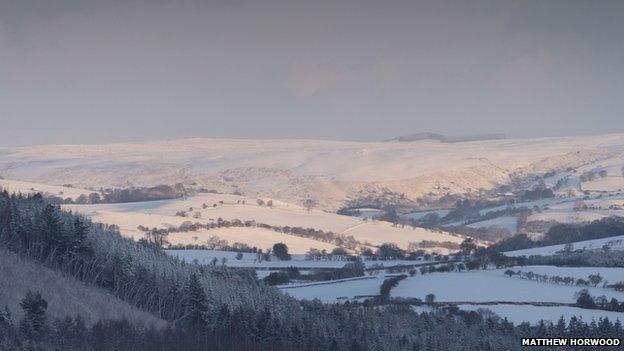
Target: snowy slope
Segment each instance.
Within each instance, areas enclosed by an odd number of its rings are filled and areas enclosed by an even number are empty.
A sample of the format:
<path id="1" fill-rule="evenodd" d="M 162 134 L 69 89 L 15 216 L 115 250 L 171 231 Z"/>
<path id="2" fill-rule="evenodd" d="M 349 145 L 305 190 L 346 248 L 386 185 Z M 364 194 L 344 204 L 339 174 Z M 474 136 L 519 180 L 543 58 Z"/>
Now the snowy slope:
<path id="1" fill-rule="evenodd" d="M 52 185 L 4 179 L 0 179 L 0 189 L 5 189 L 11 193 L 17 193 L 28 194 L 41 193 L 46 196 L 55 196 L 63 199 L 70 198 L 74 200 L 82 195 L 88 196 L 89 194 L 95 192 L 90 190 L 72 187 Z"/>
<path id="2" fill-rule="evenodd" d="M 226 265 L 232 267 L 243 267 L 264 269 L 267 268 L 284 268 L 292 266 L 302 268 L 340 268 L 350 262 L 336 259 L 318 260 L 308 260 L 304 254 L 293 254 L 291 260 L 283 261 L 274 257 L 269 261 L 264 261 L 258 262 L 256 253 L 243 253 L 240 260 L 236 259 L 237 252 L 232 252 L 213 250 L 165 250 L 169 255 L 178 257 L 188 262 L 192 262 L 196 260 L 198 263 L 209 264 L 215 257 L 221 264 L 222 258 L 226 258 Z M 391 260 L 386 260 L 382 261 L 378 260 L 364 260 L 363 262 L 367 268 L 382 265 L 386 267 L 401 265 L 413 265 L 421 261 Z"/>
<path id="3" fill-rule="evenodd" d="M 597 179 L 593 181 L 589 182 L 583 184 L 583 189 L 591 191 L 603 191 L 612 192 L 617 191 L 622 192 L 624 189 L 624 177 L 621 175 L 617 176 L 611 176 Z"/>
<path id="4" fill-rule="evenodd" d="M 125 235 L 142 237 L 142 233 L 135 228 L 140 225 L 161 228 L 179 225 L 186 221 L 205 223 L 213 222 L 221 218 L 227 220 L 238 219 L 243 221 L 250 220 L 276 226 L 286 226 L 318 229 L 352 236 L 360 242 L 378 245 L 387 242 L 392 242 L 406 249 L 410 242 L 431 241 L 462 243 L 463 238 L 445 232 L 411 227 L 396 227 L 389 223 L 376 221 L 364 221 L 358 217 L 344 216 L 318 210 L 307 211 L 298 205 L 275 201 L 272 208 L 257 205 L 255 198 L 221 194 L 202 194 L 183 200 L 170 200 L 117 204 L 79 205 L 65 205 L 64 208 L 89 215 L 95 221 L 118 225 Z M 201 233 L 185 233 L 169 237 L 182 240 L 182 237 L 202 236 L 207 238 L 211 235 L 228 236 L 230 243 L 241 236 L 236 236 L 236 230 L 215 229 Z M 290 240 L 300 239 L 291 236 L 273 232 L 277 239 Z M 321 242 L 316 248 L 332 250 L 333 246 Z M 297 244 L 292 242 L 305 252 L 310 248 L 308 243 Z M 181 217 L 174 215 L 180 211 L 187 211 L 191 217 Z M 432 252 L 449 253 L 447 248 L 433 248 Z M 200 218 L 192 218 L 197 212 L 201 214 Z"/>
<path id="5" fill-rule="evenodd" d="M 67 182 L 84 188 L 115 187 L 184 183 L 229 192 L 236 190 L 255 196 L 259 194 L 293 203 L 299 203 L 310 196 L 320 201 L 320 207 L 336 209 L 347 199 L 387 190 L 405 194 L 407 198 L 414 199 L 427 194 L 466 193 L 508 182 L 510 173 L 529 174 L 573 167 L 619 157 L 624 149 L 624 135 L 615 134 L 600 136 L 496 140 L 456 143 L 444 143 L 427 141 L 407 142 L 351 142 L 312 140 L 250 140 L 194 139 L 97 145 L 59 145 L 0 149 L 0 175 L 5 178 L 59 185 Z"/>
<path id="6" fill-rule="evenodd" d="M 468 225 L 469 227 L 476 228 L 488 228 L 494 226 L 508 230 L 510 234 L 516 234 L 517 230 L 517 216 L 504 216 L 484 221 L 476 222 Z"/>
<path id="7" fill-rule="evenodd" d="M 337 246 L 328 243 L 281 233 L 268 229 L 252 227 L 248 228 L 231 227 L 231 228 L 222 227 L 208 230 L 204 230 L 174 233 L 168 234 L 167 241 L 173 245 L 205 245 L 212 236 L 216 236 L 223 240 L 227 240 L 230 245 L 237 242 L 264 250 L 271 247 L 276 243 L 285 243 L 292 253 L 305 253 L 311 248 L 330 251 Z M 91 208 L 96 206 L 70 205 L 65 207 L 75 212 L 87 214 L 93 221 L 98 222 L 117 225 L 122 235 L 138 240 L 145 237 L 145 233 L 137 229 L 138 225 L 150 228 L 162 228 L 177 227 L 187 221 L 198 222 L 208 222 L 191 218 L 136 212 L 95 211 Z M 90 211 L 82 211 L 86 206 Z"/>
<path id="8" fill-rule="evenodd" d="M 306 238 L 284 234 L 262 228 L 234 228 L 220 228 L 212 230 L 202 230 L 195 232 L 169 234 L 167 240 L 172 244 L 190 245 L 201 244 L 205 244 L 211 236 L 216 236 L 220 239 L 225 240 L 230 244 L 237 243 L 244 243 L 252 247 L 256 247 L 264 250 L 272 248 L 275 243 L 283 243 L 287 245 L 289 252 L 296 253 L 303 253 L 307 252 L 311 249 L 325 250 L 330 253 L 336 246 L 331 244 Z"/>
<path id="9" fill-rule="evenodd" d="M 280 289 L 283 292 L 298 299 L 304 299 L 309 300 L 318 299 L 324 302 L 332 303 L 341 302 L 361 296 L 369 296 L 378 295 L 380 287 L 386 277 L 385 275 L 379 275 L 375 276 L 368 276 L 337 281 L 326 284 L 303 284 L 296 287 L 285 286 Z"/>

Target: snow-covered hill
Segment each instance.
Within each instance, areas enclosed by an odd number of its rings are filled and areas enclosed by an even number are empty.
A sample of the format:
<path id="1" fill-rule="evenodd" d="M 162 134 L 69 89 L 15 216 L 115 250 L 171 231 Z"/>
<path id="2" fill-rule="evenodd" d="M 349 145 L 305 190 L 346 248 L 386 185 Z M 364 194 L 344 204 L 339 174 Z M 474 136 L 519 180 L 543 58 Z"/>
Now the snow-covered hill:
<path id="1" fill-rule="evenodd" d="M 344 216 L 318 210 L 309 211 L 299 206 L 274 200 L 272 207 L 258 205 L 257 199 L 237 195 L 219 194 L 202 194 L 183 199 L 114 204 L 80 205 L 63 205 L 64 208 L 90 216 L 94 221 L 118 225 L 122 234 L 137 239 L 144 237 L 144 233 L 137 229 L 139 225 L 150 228 L 164 228 L 177 227 L 185 222 L 214 223 L 220 219 L 250 221 L 281 227 L 285 226 L 316 229 L 351 236 L 363 244 L 378 245 L 388 242 L 395 243 L 405 249 L 412 243 L 418 243 L 425 240 L 429 241 L 461 243 L 465 238 L 444 232 L 406 226 L 393 226 L 390 222 L 366 221 L 356 217 Z M 299 237 L 261 228 L 217 228 L 213 229 L 170 234 L 168 239 L 171 244 L 205 244 L 210 236 L 217 236 L 231 243 L 239 242 L 265 249 L 278 242 L 285 242 L 293 253 L 306 253 L 311 247 L 331 251 L 335 246 L 325 242 Z M 443 247 L 431 247 L 426 250 L 448 254 L 449 250 Z M 186 217 L 178 216 L 179 212 L 185 212 Z"/>
<path id="2" fill-rule="evenodd" d="M 50 197 L 56 197 L 64 199 L 70 199 L 75 200 L 82 195 L 87 196 L 94 191 L 86 189 L 77 188 L 65 186 L 51 185 L 38 183 L 1 179 L 0 180 L 0 189 L 5 189 L 13 193 L 31 194 L 40 193 L 45 196 Z"/>
<path id="3" fill-rule="evenodd" d="M 310 140 L 250 140 L 194 139 L 97 145 L 59 145 L 0 149 L 0 176 L 9 179 L 58 185 L 69 184 L 85 188 L 141 186 L 181 183 L 228 193 L 236 191 L 252 196 L 260 195 L 300 204 L 306 198 L 316 198 L 322 208 L 337 209 L 348 199 L 357 199 L 367 195 L 391 192 L 402 194 L 410 200 L 425 196 L 439 196 L 449 193 L 470 193 L 508 182 L 510 174 L 529 174 L 580 166 L 590 163 L 620 157 L 624 149 L 624 134 L 602 136 L 498 140 L 455 143 L 444 143 L 429 141 L 403 142 L 353 142 Z"/>

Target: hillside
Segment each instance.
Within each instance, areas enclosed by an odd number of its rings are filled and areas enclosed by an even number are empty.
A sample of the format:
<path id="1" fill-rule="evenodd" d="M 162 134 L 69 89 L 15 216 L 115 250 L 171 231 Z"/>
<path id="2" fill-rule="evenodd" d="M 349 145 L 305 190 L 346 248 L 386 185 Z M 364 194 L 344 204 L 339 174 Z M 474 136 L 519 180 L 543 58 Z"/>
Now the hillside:
<path id="1" fill-rule="evenodd" d="M 63 199 L 68 199 L 75 200 L 82 195 L 87 196 L 94 191 L 86 189 L 77 188 L 66 186 L 52 185 L 30 182 L 2 179 L 0 177 L 0 189 L 6 189 L 12 192 L 26 194 L 33 194 L 40 193 L 47 197 L 57 197 Z"/>
<path id="2" fill-rule="evenodd" d="M 386 308 L 340 305 L 325 305 L 317 301 L 300 302 L 257 280 L 250 270 L 217 265 L 197 265 L 170 258 L 157 246 L 124 239 L 112 228 L 93 224 L 47 203 L 40 195 L 21 197 L 2 192 L 0 196 L 0 245 L 13 252 L 18 252 L 59 271 L 68 272 L 142 309 L 171 321 L 172 328 L 163 331 L 142 328 L 135 323 L 122 321 L 98 323 L 78 336 L 72 335 L 77 328 L 46 321 L 37 310 L 30 314 L 25 328 L 20 328 L 10 320 L 0 319 L 0 348 L 14 349 L 23 342 L 28 342 L 43 350 L 68 349 L 88 349 L 121 350 L 130 349 L 153 350 L 171 349 L 200 350 L 212 349 L 229 350 L 368 349 L 395 350 L 407 345 L 411 348 L 424 348 L 422 338 L 433 339 L 443 330 L 451 330 L 455 337 L 444 340 L 444 349 L 456 349 L 467 346 L 476 351 L 483 338 L 470 337 L 478 330 L 491 330 L 487 340 L 500 340 L 501 324 L 482 321 L 468 324 L 452 318 L 442 320 L 432 315 L 419 315 L 408 307 L 390 306 Z M 83 287 L 20 260 L 2 251 L 0 285 L 9 297 L 1 300 L 13 306 L 24 289 L 46 283 L 44 297 L 50 300 L 50 312 L 53 316 L 93 309 L 92 316 L 117 313 L 120 308 L 103 294 L 83 292 Z M 83 299 L 97 299 L 100 303 L 90 304 Z M 62 310 L 52 311 L 52 306 L 63 306 Z M 521 329 L 512 327 L 511 333 L 520 333 Z M 511 341 L 504 346 L 511 349 Z"/>
<path id="3" fill-rule="evenodd" d="M 144 238 L 144 233 L 136 228 L 142 226 L 150 228 L 167 228 L 179 226 L 185 222 L 216 223 L 219 219 L 249 221 L 282 227 L 287 226 L 291 227 L 310 228 L 350 236 L 363 244 L 376 246 L 388 242 L 396 243 L 400 247 L 406 249 L 410 243 L 418 243 L 423 241 L 450 242 L 458 245 L 465 238 L 444 232 L 409 226 L 394 226 L 390 223 L 379 221 L 365 221 L 360 218 L 335 214 L 314 209 L 308 211 L 300 206 L 274 200 L 271 207 L 257 204 L 257 199 L 243 196 L 223 194 L 201 194 L 184 199 L 143 202 L 120 204 L 64 205 L 66 209 L 88 215 L 93 221 L 118 225 L 123 235 L 137 239 Z M 209 230 L 171 234 L 167 237 L 171 244 L 204 244 L 210 236 L 217 236 L 231 243 L 241 242 L 264 249 L 278 242 L 285 242 L 293 253 L 304 253 L 311 248 L 324 249 L 330 251 L 336 246 L 329 243 L 299 237 L 261 228 L 217 228 Z M 441 253 L 450 252 L 446 248 L 434 245 L 428 250 L 435 250 Z M 179 216 L 182 212 L 186 217 Z"/>
<path id="4" fill-rule="evenodd" d="M 55 145 L 0 149 L 0 176 L 7 179 L 56 185 L 71 184 L 76 187 L 86 188 L 142 186 L 182 183 L 189 187 L 213 189 L 226 193 L 239 192 L 252 197 L 264 196 L 292 203 L 301 203 L 308 198 L 317 199 L 320 208 L 336 210 L 349 200 L 373 199 L 386 196 L 394 197 L 394 201 L 414 201 L 420 198 L 434 198 L 449 194 L 476 194 L 481 189 L 490 189 L 497 185 L 510 183 L 512 175 L 526 175 L 571 167 L 579 167 L 585 164 L 620 156 L 624 150 L 624 134 L 602 136 L 496 140 L 453 143 L 422 141 L 394 143 L 390 142 L 355 142 L 308 140 L 251 140 L 193 139 L 96 145 Z"/>
<path id="5" fill-rule="evenodd" d="M 48 302 L 48 314 L 53 318 L 62 318 L 80 315 L 87 324 L 92 324 L 98 320 L 126 318 L 133 323 L 139 323 L 161 327 L 165 326 L 166 322 L 121 300 L 102 289 L 89 285 L 46 267 L 32 260 L 23 258 L 5 249 L 0 248 L 0 298 L 0 306 L 6 306 L 17 321 L 23 316 L 19 303 L 29 290 L 41 293 L 42 297 Z"/>

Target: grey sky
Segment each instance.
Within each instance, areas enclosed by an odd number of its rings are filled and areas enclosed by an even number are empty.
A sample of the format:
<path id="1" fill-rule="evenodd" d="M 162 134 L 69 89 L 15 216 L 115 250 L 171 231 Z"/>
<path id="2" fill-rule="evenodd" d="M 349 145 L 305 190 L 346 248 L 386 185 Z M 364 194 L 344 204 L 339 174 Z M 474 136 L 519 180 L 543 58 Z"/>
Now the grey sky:
<path id="1" fill-rule="evenodd" d="M 194 137 L 284 138 L 291 137 L 361 140 L 375 140 L 423 131 L 457 134 L 501 132 L 511 136 L 567 135 L 624 132 L 624 1 L 545 0 L 541 1 L 400 1 L 190 0 L 184 1 L 0 0 L 0 145 L 89 142 Z"/>

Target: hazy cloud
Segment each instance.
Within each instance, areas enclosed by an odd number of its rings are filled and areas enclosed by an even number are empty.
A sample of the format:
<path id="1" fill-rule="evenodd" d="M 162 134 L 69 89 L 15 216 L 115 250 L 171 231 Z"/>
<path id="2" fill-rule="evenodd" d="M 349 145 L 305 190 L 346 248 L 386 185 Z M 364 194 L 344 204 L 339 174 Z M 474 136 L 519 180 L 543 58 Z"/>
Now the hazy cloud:
<path id="1" fill-rule="evenodd" d="M 624 1 L 550 0 L 497 1 L 403 0 L 378 1 L 188 0 L 129 1 L 61 0 L 0 1 L 0 145 L 51 142 L 102 142 L 116 140 L 190 137 L 295 137 L 376 140 L 406 133 L 432 131 L 452 134 L 502 132 L 514 136 L 580 134 L 624 131 L 624 40 Z"/>

